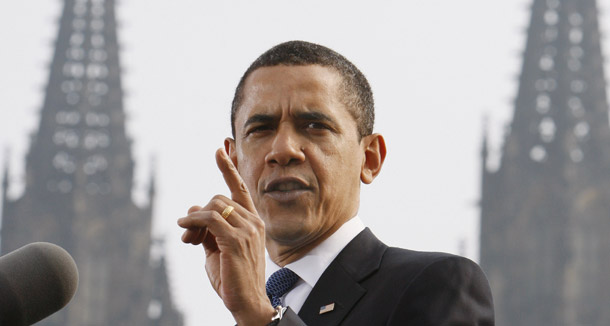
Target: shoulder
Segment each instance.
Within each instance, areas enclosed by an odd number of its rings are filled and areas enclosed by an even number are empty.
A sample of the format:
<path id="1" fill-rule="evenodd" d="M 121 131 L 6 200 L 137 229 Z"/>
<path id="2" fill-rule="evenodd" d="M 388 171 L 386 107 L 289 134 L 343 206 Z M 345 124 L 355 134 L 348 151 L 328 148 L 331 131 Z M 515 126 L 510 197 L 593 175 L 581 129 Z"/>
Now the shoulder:
<path id="1" fill-rule="evenodd" d="M 493 310 L 490 290 L 486 277 L 477 264 L 471 260 L 463 257 L 446 253 L 417 251 L 386 246 L 367 229 L 354 239 L 339 256 L 327 276 L 327 285 L 332 287 L 338 275 L 348 275 L 358 286 L 363 288 L 365 293 L 352 310 L 345 324 L 362 325 L 477 325 L 493 326 Z"/>
<path id="2" fill-rule="evenodd" d="M 447 293 L 474 292 L 491 297 L 491 293 L 488 281 L 484 273 L 478 264 L 468 258 L 447 253 L 433 252 L 423 252 L 390 247 L 386 250 L 379 270 L 381 274 L 391 274 L 402 279 L 405 291 L 412 292 L 424 291 L 428 294 L 435 291 Z"/>
<path id="3" fill-rule="evenodd" d="M 427 274 L 438 275 L 439 277 L 448 276 L 455 278 L 460 275 L 464 276 L 473 275 L 479 275 L 485 277 L 478 264 L 467 258 L 447 253 L 437 252 L 428 252 L 409 250 L 400 248 L 390 247 L 385 252 L 382 261 L 382 267 L 387 269 L 401 271 L 410 270 L 418 276 Z"/>
<path id="4" fill-rule="evenodd" d="M 387 283 L 395 291 L 408 293 L 418 291 L 420 286 L 424 286 L 426 292 L 437 290 L 439 291 L 470 290 L 487 292 L 489 288 L 487 279 L 479 265 L 467 258 L 451 254 L 438 252 L 424 252 L 391 247 L 387 247 L 380 260 L 378 268 L 373 278 L 377 282 Z"/>
<path id="5" fill-rule="evenodd" d="M 493 325 L 493 302 L 490 288 L 486 277 L 479 265 L 467 258 L 446 253 L 428 252 L 421 252 L 389 247 L 382 261 L 381 273 L 396 275 L 404 282 L 399 295 L 397 309 L 392 316 L 398 320 L 408 319 L 419 325 L 451 325 L 455 324 L 476 325 Z"/>
<path id="6" fill-rule="evenodd" d="M 381 241 L 367 228 L 352 241 L 338 256 L 337 260 L 357 281 L 367 277 L 370 272 L 376 271 L 386 276 L 395 274 L 403 280 L 403 285 L 406 280 L 417 278 L 422 275 L 436 275 L 440 277 L 450 275 L 457 271 L 463 274 L 479 275 L 486 281 L 483 273 L 477 264 L 468 258 L 441 252 L 425 252 L 387 246 Z"/>

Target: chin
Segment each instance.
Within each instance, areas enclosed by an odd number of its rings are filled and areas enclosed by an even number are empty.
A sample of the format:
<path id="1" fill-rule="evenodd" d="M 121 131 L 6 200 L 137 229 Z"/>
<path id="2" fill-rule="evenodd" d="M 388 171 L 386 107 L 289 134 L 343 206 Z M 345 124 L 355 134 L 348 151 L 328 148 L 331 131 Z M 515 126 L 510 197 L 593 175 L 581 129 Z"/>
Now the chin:
<path id="1" fill-rule="evenodd" d="M 308 233 L 304 227 L 302 223 L 294 223 L 297 221 L 275 221 L 275 223 L 272 223 L 268 226 L 266 226 L 267 230 L 266 233 L 268 238 L 278 243 L 283 244 L 289 244 L 294 245 L 303 242 L 303 239 L 307 237 Z"/>

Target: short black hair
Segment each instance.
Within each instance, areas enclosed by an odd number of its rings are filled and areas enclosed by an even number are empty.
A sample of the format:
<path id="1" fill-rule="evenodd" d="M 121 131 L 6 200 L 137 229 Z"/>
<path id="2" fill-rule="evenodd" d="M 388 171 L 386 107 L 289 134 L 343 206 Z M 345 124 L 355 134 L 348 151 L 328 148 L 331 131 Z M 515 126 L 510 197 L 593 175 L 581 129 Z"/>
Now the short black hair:
<path id="1" fill-rule="evenodd" d="M 249 75 L 258 68 L 282 65 L 290 66 L 319 65 L 332 68 L 340 74 L 343 80 L 341 99 L 344 104 L 356 121 L 360 138 L 372 134 L 374 122 L 374 102 L 372 90 L 363 73 L 353 64 L 342 55 L 324 46 L 303 41 L 289 41 L 275 46 L 258 57 L 249 67 L 241 78 L 235 92 L 231 109 L 231 124 L 233 137 L 235 137 L 235 120 L 237 111 L 242 103 L 245 82 Z"/>

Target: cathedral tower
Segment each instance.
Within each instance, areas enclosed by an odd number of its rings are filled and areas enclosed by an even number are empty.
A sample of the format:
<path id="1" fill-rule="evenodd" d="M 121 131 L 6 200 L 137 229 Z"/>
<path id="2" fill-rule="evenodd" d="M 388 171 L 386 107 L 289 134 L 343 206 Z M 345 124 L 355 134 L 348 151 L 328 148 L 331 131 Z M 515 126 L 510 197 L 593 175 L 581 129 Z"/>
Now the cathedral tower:
<path id="1" fill-rule="evenodd" d="M 174 308 L 170 298 L 163 257 L 152 259 L 150 253 L 154 240 L 151 236 L 152 208 L 154 189 L 151 180 L 150 201 L 146 207 L 138 207 L 131 199 L 134 163 L 131 154 L 130 141 L 126 136 L 114 0 L 65 0 L 49 78 L 37 133 L 33 137 L 26 159 L 26 178 L 25 191 L 20 198 L 13 199 L 3 196 L 1 248 L 4 254 L 28 243 L 38 241 L 48 241 L 62 246 L 73 256 L 79 269 L 80 279 L 78 291 L 68 307 L 42 322 L 41 325 L 81 326 L 132 325 L 182 325 L 182 317 Z M 9 186 L 5 171 L 3 186 L 4 194 Z"/>
<path id="2" fill-rule="evenodd" d="M 497 325 L 610 325 L 610 311 L 606 308 L 610 302 L 610 174 L 610 130 L 597 9 L 595 0 L 534 0 L 512 123 L 504 141 L 499 170 L 492 172 L 486 169 L 487 149 L 483 149 L 481 217 L 481 265 L 489 277 L 496 307 Z"/>

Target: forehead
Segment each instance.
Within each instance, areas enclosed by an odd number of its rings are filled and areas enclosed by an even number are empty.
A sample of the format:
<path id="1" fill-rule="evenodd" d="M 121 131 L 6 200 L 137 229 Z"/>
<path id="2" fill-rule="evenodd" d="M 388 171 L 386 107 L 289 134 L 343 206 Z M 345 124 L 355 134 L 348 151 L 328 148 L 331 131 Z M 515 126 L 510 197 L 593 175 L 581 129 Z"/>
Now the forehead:
<path id="1" fill-rule="evenodd" d="M 261 87 L 280 86 L 280 84 L 287 88 L 297 86 L 301 88 L 320 91 L 320 87 L 335 85 L 341 81 L 341 75 L 332 68 L 319 65 L 275 65 L 277 66 L 262 67 L 255 70 L 248 76 L 245 84 L 245 88 L 256 89 Z"/>
<path id="2" fill-rule="evenodd" d="M 240 120 L 256 111 L 258 114 L 262 111 L 275 111 L 282 108 L 301 109 L 323 109 L 329 107 L 345 110 L 339 95 L 342 78 L 334 69 L 318 65 L 290 66 L 281 65 L 275 66 L 258 68 L 249 75 L 244 84 L 242 103 L 237 111 L 236 120 Z"/>

